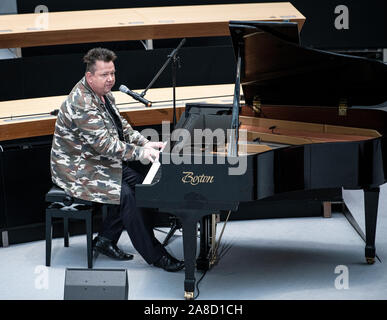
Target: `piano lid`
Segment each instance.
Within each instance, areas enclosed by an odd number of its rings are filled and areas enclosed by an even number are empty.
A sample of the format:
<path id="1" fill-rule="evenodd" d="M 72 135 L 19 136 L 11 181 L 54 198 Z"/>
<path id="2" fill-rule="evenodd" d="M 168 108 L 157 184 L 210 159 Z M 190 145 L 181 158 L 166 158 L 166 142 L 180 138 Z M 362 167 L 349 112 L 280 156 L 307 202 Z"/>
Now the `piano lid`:
<path id="1" fill-rule="evenodd" d="M 387 101 L 387 65 L 375 60 L 303 47 L 299 44 L 299 39 L 297 23 L 287 22 L 262 22 L 230 21 L 229 26 L 235 52 L 237 56 L 237 49 L 240 45 L 242 59 L 241 82 L 246 103 L 251 105 L 255 97 L 259 98 L 262 104 L 313 106 L 338 106 L 342 100 L 346 100 L 348 106 L 357 105 L 366 106 L 379 104 Z"/>

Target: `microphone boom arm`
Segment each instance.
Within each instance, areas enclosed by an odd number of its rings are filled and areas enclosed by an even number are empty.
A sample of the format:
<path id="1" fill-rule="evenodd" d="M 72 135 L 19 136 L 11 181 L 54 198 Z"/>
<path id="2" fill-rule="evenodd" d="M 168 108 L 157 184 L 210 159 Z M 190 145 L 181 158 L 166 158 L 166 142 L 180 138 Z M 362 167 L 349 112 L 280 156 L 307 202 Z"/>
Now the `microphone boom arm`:
<path id="1" fill-rule="evenodd" d="M 162 73 L 168 65 L 170 62 L 176 55 L 179 50 L 184 44 L 186 41 L 186 39 L 184 37 L 180 42 L 178 46 L 168 55 L 168 58 L 160 69 L 155 76 L 151 81 L 144 91 L 140 94 L 143 97 L 145 95 L 148 90 L 148 89 L 152 87 L 154 83 Z"/>

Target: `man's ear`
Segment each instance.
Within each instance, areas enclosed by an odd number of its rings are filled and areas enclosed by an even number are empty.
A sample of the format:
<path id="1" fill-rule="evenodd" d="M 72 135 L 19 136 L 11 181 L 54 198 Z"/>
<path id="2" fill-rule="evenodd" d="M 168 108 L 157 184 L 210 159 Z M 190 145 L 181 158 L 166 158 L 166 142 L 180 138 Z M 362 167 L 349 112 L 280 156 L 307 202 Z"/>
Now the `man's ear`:
<path id="1" fill-rule="evenodd" d="M 88 70 L 85 74 L 86 79 L 89 83 L 93 81 L 91 81 L 92 75 L 93 74 L 89 71 Z"/>

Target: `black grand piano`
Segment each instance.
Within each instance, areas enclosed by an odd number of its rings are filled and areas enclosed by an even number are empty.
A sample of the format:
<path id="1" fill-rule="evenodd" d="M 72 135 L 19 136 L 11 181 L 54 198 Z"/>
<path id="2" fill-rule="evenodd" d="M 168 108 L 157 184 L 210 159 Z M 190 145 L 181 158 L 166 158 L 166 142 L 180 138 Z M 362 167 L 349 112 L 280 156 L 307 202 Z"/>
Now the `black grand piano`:
<path id="1" fill-rule="evenodd" d="M 278 194 L 299 190 L 309 190 L 330 188 L 363 189 L 365 200 L 366 241 L 365 254 L 367 263 L 372 264 L 375 258 L 375 238 L 379 193 L 379 186 L 386 182 L 387 156 L 386 136 L 387 114 L 382 105 L 387 99 L 387 66 L 380 62 L 364 58 L 305 48 L 300 45 L 297 24 L 288 22 L 247 22 L 235 21 L 229 23 L 237 64 L 237 73 L 233 105 L 188 104 L 171 137 L 168 150 L 163 152 L 158 170 L 151 183 L 136 185 L 137 206 L 156 208 L 164 212 L 169 212 L 179 218 L 182 224 L 185 268 L 185 299 L 193 299 L 195 287 L 195 267 L 205 269 L 208 264 L 208 240 L 210 216 L 216 213 L 237 211 L 242 202 L 254 202 Z M 201 250 L 197 260 L 197 233 L 200 222 Z M 242 85 L 244 104 L 240 103 L 240 85 Z"/>

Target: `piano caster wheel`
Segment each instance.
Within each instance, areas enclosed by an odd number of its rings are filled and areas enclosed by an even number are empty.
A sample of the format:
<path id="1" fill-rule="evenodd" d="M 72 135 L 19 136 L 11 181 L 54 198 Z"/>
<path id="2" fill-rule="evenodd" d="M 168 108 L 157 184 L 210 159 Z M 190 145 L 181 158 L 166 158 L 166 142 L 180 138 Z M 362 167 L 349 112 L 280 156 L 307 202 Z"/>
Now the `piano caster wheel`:
<path id="1" fill-rule="evenodd" d="M 375 263 L 375 258 L 370 257 L 366 257 L 367 264 L 371 265 Z"/>
<path id="2" fill-rule="evenodd" d="M 185 300 L 193 300 L 194 298 L 194 292 L 189 292 L 185 291 L 184 296 Z"/>

